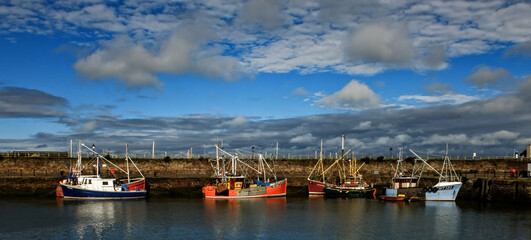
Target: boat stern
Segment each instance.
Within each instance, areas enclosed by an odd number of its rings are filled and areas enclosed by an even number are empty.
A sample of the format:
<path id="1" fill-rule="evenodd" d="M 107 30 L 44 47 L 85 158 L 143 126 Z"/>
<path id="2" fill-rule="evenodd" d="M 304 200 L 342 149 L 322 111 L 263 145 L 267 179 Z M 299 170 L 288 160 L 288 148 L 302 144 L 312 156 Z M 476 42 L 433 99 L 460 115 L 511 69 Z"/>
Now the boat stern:
<path id="1" fill-rule="evenodd" d="M 217 187 L 208 185 L 208 186 L 203 187 L 202 191 L 205 197 L 217 196 L 216 195 L 216 193 Z"/>

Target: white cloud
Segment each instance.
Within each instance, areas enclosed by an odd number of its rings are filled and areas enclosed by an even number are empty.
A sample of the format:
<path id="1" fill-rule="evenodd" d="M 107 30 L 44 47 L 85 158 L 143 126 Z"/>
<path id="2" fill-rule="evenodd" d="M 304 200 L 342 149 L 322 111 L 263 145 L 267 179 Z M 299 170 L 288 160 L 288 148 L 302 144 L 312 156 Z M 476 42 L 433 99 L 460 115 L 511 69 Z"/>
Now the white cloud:
<path id="1" fill-rule="evenodd" d="M 361 122 L 355 127 L 353 128 L 356 130 L 366 130 L 371 128 L 372 127 L 371 124 L 372 124 L 371 121 L 363 121 L 365 122 Z"/>
<path id="2" fill-rule="evenodd" d="M 410 136 L 406 134 L 399 134 L 393 138 L 385 136 L 383 137 L 378 137 L 374 143 L 374 144 L 382 146 L 394 146 L 401 145 L 405 143 L 407 143 L 411 141 L 411 136 Z"/>
<path id="3" fill-rule="evenodd" d="M 240 115 L 230 120 L 226 121 L 221 124 L 222 127 L 240 127 L 246 124 L 248 121 L 246 118 L 246 117 Z"/>
<path id="4" fill-rule="evenodd" d="M 352 148 L 352 152 L 355 153 L 360 149 L 362 149 L 366 148 L 366 144 L 363 142 L 357 139 L 355 139 L 349 138 L 345 140 L 347 146 Z"/>
<path id="5" fill-rule="evenodd" d="M 356 153 L 359 149 L 364 149 L 368 146 L 364 142 L 358 139 L 354 138 L 349 138 L 347 135 L 345 138 L 345 150 L 348 150 L 350 147 L 352 150 L 352 152 Z M 324 140 L 324 148 L 339 149 L 341 148 L 341 138 L 340 136 Z"/>
<path id="6" fill-rule="evenodd" d="M 380 100 L 379 96 L 372 91 L 368 86 L 355 80 L 351 80 L 344 88 L 339 91 L 329 96 L 324 97 L 321 99 L 315 102 L 316 105 L 324 107 L 343 109 L 354 110 L 358 110 L 378 107 L 380 104 Z"/>
<path id="7" fill-rule="evenodd" d="M 282 1 L 274 0 L 250 0 L 245 3 L 242 8 L 242 17 L 245 23 L 257 23 L 267 28 L 273 28 L 280 27 L 283 23 L 282 14 Z"/>
<path id="8" fill-rule="evenodd" d="M 449 83 L 441 83 L 435 82 L 429 85 L 425 86 L 424 85 L 424 90 L 428 91 L 426 92 L 439 93 L 449 93 L 451 87 Z"/>
<path id="9" fill-rule="evenodd" d="M 96 130 L 97 128 L 98 130 L 98 125 L 97 121 L 89 121 L 87 122 L 83 125 L 82 130 L 85 131 L 91 132 Z"/>
<path id="10" fill-rule="evenodd" d="M 422 60 L 423 65 L 430 69 L 443 69 L 447 67 L 448 65 L 446 61 L 447 56 L 445 48 L 441 45 L 437 45 L 431 47 L 429 52 Z"/>
<path id="11" fill-rule="evenodd" d="M 517 144 L 526 146 L 530 144 L 531 144 L 531 137 L 527 137 L 529 138 L 522 138 L 518 139 L 515 141 Z"/>
<path id="12" fill-rule="evenodd" d="M 412 39 L 408 36 L 408 31 L 405 25 L 392 26 L 381 24 L 371 24 L 361 27 L 348 36 L 344 43 L 345 49 L 346 59 L 353 62 L 372 63 L 381 63 L 401 66 L 408 65 L 412 63 L 416 54 L 412 43 Z"/>
<path id="13" fill-rule="evenodd" d="M 441 104 L 448 103 L 457 104 L 461 104 L 479 99 L 478 97 L 474 96 L 470 96 L 459 94 L 448 93 L 443 95 L 438 96 L 434 96 L 412 95 L 404 95 L 399 97 L 398 100 L 400 101 L 411 100 L 415 100 L 428 103 L 437 103 Z"/>
<path id="14" fill-rule="evenodd" d="M 487 66 L 480 66 L 475 73 L 463 79 L 464 81 L 472 83 L 481 88 L 482 88 L 487 84 L 495 84 L 499 82 L 499 81 L 503 79 L 510 78 L 511 74 L 506 70 L 502 68 L 491 68 Z"/>
<path id="15" fill-rule="evenodd" d="M 309 96 L 310 94 L 306 89 L 302 87 L 299 87 L 297 88 L 292 91 L 292 95 L 299 96 Z"/>
<path id="16" fill-rule="evenodd" d="M 466 145 L 469 144 L 479 146 L 484 146 L 501 144 L 502 141 L 506 141 L 513 140 L 519 144 L 523 144 L 528 138 L 517 139 L 520 134 L 516 132 L 514 132 L 503 130 L 498 131 L 469 137 L 465 133 L 459 134 L 453 134 L 443 135 L 435 134 L 425 139 L 422 143 L 425 144 L 439 144 L 446 143 Z"/>
<path id="17" fill-rule="evenodd" d="M 297 71 L 304 74 L 330 71 L 349 74 L 373 75 L 389 69 L 404 68 L 441 70 L 448 67 L 448 58 L 484 53 L 502 48 L 507 44 L 517 44 L 505 51 L 507 56 L 518 55 L 529 56 L 529 42 L 531 2 L 477 1 L 340 1 L 268 1 L 264 0 L 219 2 L 182 0 L 184 1 L 127 1 L 114 4 L 106 4 L 100 1 L 12 1 L 0 7 L 0 33 L 24 33 L 51 35 L 59 32 L 89 39 L 108 39 L 122 35 L 130 36 L 134 45 L 121 50 L 113 50 L 104 46 L 86 58 L 79 60 L 76 66 L 80 74 L 92 79 L 117 78 L 132 86 L 163 86 L 156 74 L 163 73 L 177 74 L 198 73 L 211 78 L 221 78 L 232 81 L 249 72 L 282 73 Z M 166 49 L 165 44 L 172 41 L 169 36 L 177 32 L 175 37 L 182 39 L 183 49 L 178 50 L 178 46 Z M 204 38 L 196 37 L 201 32 L 207 32 L 215 37 Z"/>
<path id="18" fill-rule="evenodd" d="M 439 144 L 443 143 L 460 144 L 465 144 L 469 142 L 470 141 L 467 136 L 466 134 L 450 134 L 446 135 L 434 134 L 423 141 L 423 144 Z"/>
<path id="19" fill-rule="evenodd" d="M 311 143 L 316 141 L 316 137 L 315 137 L 310 133 L 308 133 L 306 134 L 294 137 L 289 140 L 289 143 Z"/>
<path id="20" fill-rule="evenodd" d="M 527 106 L 526 101 L 521 98 L 517 96 L 511 95 L 505 95 L 494 98 L 482 100 L 475 102 L 471 102 L 471 104 L 464 105 L 460 112 L 471 114 L 475 113 L 490 114 L 511 114 L 518 113 L 522 111 L 522 109 L 528 109 Z"/>
<path id="21" fill-rule="evenodd" d="M 129 37 L 124 35 L 117 36 L 113 40 L 102 42 L 102 48 L 93 53 L 85 58 L 79 60 L 74 64 L 74 68 L 81 74 L 86 77 L 91 79 L 102 80 L 109 78 L 114 78 L 123 81 L 129 86 L 153 86 L 160 87 L 164 84 L 157 78 L 156 74 L 161 73 L 183 74 L 190 73 L 200 73 L 210 78 L 221 78 L 229 81 L 233 81 L 239 78 L 244 72 L 242 67 L 238 61 L 233 57 L 217 55 L 208 51 L 202 51 L 200 43 L 205 37 L 203 33 L 196 35 L 190 31 L 186 36 L 179 33 L 174 34 L 162 44 L 160 51 L 155 52 L 142 46 Z"/>
<path id="22" fill-rule="evenodd" d="M 506 50 L 504 53 L 505 56 L 520 56 L 518 55 L 525 56 L 531 56 L 531 40 L 527 40 L 529 41 L 519 43 L 507 49 Z"/>
<path id="23" fill-rule="evenodd" d="M 477 136 L 472 137 L 470 141 L 471 144 L 476 145 L 486 146 L 487 145 L 494 145 L 499 144 L 504 140 L 512 140 L 517 138 L 520 134 L 518 133 L 504 130 L 500 130 L 495 132 L 484 134 Z"/>

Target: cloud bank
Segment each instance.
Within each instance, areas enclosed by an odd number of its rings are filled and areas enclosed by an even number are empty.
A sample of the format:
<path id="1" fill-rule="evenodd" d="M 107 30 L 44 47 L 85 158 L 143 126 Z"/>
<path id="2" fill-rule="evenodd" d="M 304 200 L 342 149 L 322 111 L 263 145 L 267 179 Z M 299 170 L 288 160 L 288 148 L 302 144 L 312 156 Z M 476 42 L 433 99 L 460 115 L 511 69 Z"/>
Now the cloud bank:
<path id="1" fill-rule="evenodd" d="M 214 1 L 122 2 L 96 1 L 31 1 L 13 1 L 0 4 L 0 18 L 5 19 L 0 26 L 0 34 L 23 33 L 46 35 L 61 33 L 77 37 L 73 44 L 90 45 L 90 49 L 95 49 L 90 55 L 79 58 L 75 66 L 76 71 L 87 78 L 98 80 L 117 79 L 130 86 L 163 86 L 157 74 L 178 74 L 197 73 L 212 78 L 233 81 L 252 73 L 283 73 L 295 71 L 304 74 L 330 71 L 355 75 L 374 75 L 390 69 L 442 70 L 448 67 L 448 60 L 465 55 L 486 53 L 501 48 L 500 43 L 511 45 L 505 52 L 505 56 L 529 56 L 530 20 L 531 4 L 527 2 L 483 1 L 345 1 L 267 1 L 263 0 L 218 2 Z M 93 44 L 92 39 L 107 39 L 99 44 Z M 482 84 L 472 76 L 471 81 Z"/>
<path id="2" fill-rule="evenodd" d="M 38 90 L 15 87 L 0 87 L 0 118 L 38 118 L 43 117 L 47 118 L 52 117 L 61 117 L 66 116 L 66 112 L 69 104 L 67 100 L 61 97 L 55 96 Z"/>

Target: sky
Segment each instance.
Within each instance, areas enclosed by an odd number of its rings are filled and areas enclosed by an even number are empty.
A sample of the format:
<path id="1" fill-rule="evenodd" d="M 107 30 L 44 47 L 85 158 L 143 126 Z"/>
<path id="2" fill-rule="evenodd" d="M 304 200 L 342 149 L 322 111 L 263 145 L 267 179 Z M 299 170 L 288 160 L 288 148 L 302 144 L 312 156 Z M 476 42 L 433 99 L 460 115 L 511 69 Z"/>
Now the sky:
<path id="1" fill-rule="evenodd" d="M 96 145 L 100 149 L 124 153 L 125 142 L 133 152 L 150 152 L 154 140 L 156 153 L 186 153 L 191 147 L 194 153 L 214 152 L 214 144 L 223 142 L 224 147 L 273 153 L 278 141 L 279 154 L 316 154 L 322 139 L 325 152 L 339 152 L 341 145 L 341 134 L 345 135 L 346 147 L 358 155 L 388 155 L 390 148 L 412 148 L 419 152 L 443 154 L 448 142 L 450 154 L 511 156 L 531 143 L 531 13 L 531 1 L 448 1 L 362 0 L 358 1 L 292 0 L 206 1 L 68 0 L 51 1 L 29 0 L 0 1 L 0 151 L 69 151 L 70 141 Z"/>

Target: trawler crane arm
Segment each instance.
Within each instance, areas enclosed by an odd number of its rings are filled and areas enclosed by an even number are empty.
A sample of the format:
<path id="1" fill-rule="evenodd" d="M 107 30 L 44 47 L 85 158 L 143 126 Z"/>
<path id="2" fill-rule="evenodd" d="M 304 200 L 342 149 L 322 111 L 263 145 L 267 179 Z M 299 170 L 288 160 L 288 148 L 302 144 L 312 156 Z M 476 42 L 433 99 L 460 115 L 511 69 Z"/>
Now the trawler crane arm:
<path id="1" fill-rule="evenodd" d="M 439 176 L 443 176 L 443 175 L 429 164 L 422 158 L 411 149 L 409 149 L 417 158 L 418 159 L 425 163 L 425 165 L 426 165 L 436 172 Z"/>
<path id="2" fill-rule="evenodd" d="M 340 157 L 342 158 L 337 159 L 334 163 L 325 170 L 323 171 L 324 173 L 331 169 L 335 164 L 339 163 L 340 160 L 343 160 L 344 156 L 348 154 L 351 150 L 350 149 L 342 156 Z"/>
<path id="3" fill-rule="evenodd" d="M 238 162 L 243 164 L 249 168 L 261 174 L 262 173 L 258 170 L 252 167 L 246 163 L 242 161 L 235 156 L 229 153 L 222 149 L 218 146 L 216 144 L 216 148 L 222 152 L 228 155 L 232 158 L 236 160 Z"/>
<path id="4" fill-rule="evenodd" d="M 81 143 L 82 146 L 86 148 L 93 153 L 97 155 L 102 159 L 106 161 L 108 163 L 115 167 L 121 171 L 125 173 L 127 173 L 127 172 L 110 161 L 108 160 L 97 152 L 85 145 L 86 144 Z M 136 168 L 136 165 L 135 166 Z"/>

